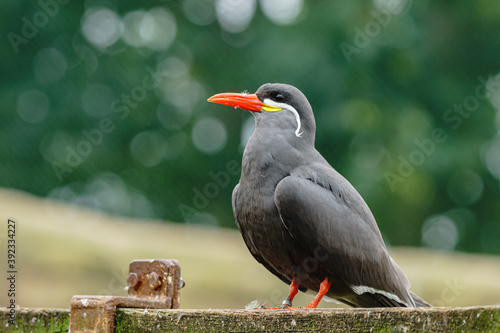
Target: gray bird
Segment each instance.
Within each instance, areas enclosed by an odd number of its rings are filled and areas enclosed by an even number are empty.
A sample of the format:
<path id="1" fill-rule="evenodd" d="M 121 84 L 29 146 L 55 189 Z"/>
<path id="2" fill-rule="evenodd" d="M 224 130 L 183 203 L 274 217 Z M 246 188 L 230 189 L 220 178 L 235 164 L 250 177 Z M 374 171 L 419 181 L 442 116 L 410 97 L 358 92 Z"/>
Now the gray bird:
<path id="1" fill-rule="evenodd" d="M 292 301 L 298 290 L 318 292 L 308 308 L 315 308 L 324 295 L 354 307 L 420 307 L 431 306 L 409 290 L 410 284 L 406 276 L 388 253 L 375 220 L 368 206 L 354 187 L 327 162 L 314 146 L 316 126 L 312 108 L 303 93 L 295 87 L 284 84 L 264 84 L 253 94 L 223 93 L 210 97 L 208 101 L 251 111 L 255 119 L 255 129 L 244 149 L 240 183 L 233 189 L 232 204 L 235 219 L 246 245 L 255 259 L 280 279 L 291 286 L 289 294 L 281 308 L 291 307 Z"/>

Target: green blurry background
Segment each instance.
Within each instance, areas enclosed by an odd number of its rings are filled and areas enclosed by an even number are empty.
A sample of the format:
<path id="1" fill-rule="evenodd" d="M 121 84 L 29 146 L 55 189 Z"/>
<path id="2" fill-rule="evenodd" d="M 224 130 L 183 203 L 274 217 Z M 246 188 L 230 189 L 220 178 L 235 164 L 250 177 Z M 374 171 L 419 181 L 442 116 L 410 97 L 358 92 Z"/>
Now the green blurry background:
<path id="1" fill-rule="evenodd" d="M 185 224 L 235 229 L 230 202 L 231 192 L 236 182 L 244 145 L 254 126 L 250 113 L 207 103 L 206 99 L 217 92 L 253 92 L 264 82 L 285 82 L 296 86 L 306 94 L 314 109 L 317 125 L 316 146 L 326 159 L 357 188 L 373 211 L 388 246 L 427 247 L 436 250 L 500 254 L 500 135 L 500 75 L 500 5 L 496 0 L 466 1 L 412 1 L 408 0 L 338 1 L 265 0 L 103 1 L 43 0 L 36 2 L 7 0 L 1 3 L 0 92 L 0 187 L 15 189 L 78 207 L 128 218 L 138 218 L 135 229 L 147 228 L 147 219 Z M 25 206 L 3 206 L 2 215 L 14 217 L 31 208 L 27 198 Z M 100 234 L 98 224 L 70 237 Z M 50 224 L 53 216 L 35 212 L 40 224 Z M 42 238 L 26 238 L 35 243 Z"/>

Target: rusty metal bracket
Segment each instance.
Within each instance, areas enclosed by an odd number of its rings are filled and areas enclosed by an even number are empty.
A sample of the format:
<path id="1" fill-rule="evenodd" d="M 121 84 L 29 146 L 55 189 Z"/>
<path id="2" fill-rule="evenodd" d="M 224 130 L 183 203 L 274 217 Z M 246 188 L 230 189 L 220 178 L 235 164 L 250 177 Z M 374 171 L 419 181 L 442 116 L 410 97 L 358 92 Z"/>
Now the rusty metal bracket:
<path id="1" fill-rule="evenodd" d="M 180 301 L 180 289 L 184 286 L 184 282 L 180 276 L 181 271 L 178 261 L 174 259 L 155 259 L 151 260 L 135 260 L 130 263 L 128 281 L 128 297 L 118 296 L 88 296 L 76 295 L 71 299 L 70 332 L 115 332 L 115 318 L 117 308 L 171 309 L 179 309 Z"/>

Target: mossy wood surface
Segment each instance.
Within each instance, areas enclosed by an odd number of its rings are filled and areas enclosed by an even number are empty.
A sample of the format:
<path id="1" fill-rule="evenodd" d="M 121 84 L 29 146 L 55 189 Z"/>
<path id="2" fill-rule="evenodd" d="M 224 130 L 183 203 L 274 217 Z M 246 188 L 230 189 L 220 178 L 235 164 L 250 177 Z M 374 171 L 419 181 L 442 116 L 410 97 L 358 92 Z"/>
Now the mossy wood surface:
<path id="1" fill-rule="evenodd" d="M 118 309 L 116 319 L 116 332 L 392 332 L 500 332 L 500 307 L 490 306 L 486 307 L 408 309 L 404 308 L 380 309 L 326 309 L 304 310 L 166 310 Z M 69 324 L 69 310 L 61 309 L 32 309 L 25 308 L 17 309 L 15 324 L 9 324 L 9 311 L 5 308 L 0 308 L 0 332 L 68 332 Z"/>
<path id="2" fill-rule="evenodd" d="M 69 332 L 70 313 L 69 309 L 51 309 L 29 308 L 17 308 L 15 315 L 14 324 L 10 323 L 11 317 L 10 309 L 0 308 L 0 332 L 51 332 Z"/>
<path id="3" fill-rule="evenodd" d="M 326 309 L 304 310 L 153 310 L 119 309 L 117 316 L 117 332 L 270 332 L 418 332 L 500 332 L 500 307 L 470 307 L 468 308 L 445 308 L 411 309 L 402 308 L 382 309 Z"/>

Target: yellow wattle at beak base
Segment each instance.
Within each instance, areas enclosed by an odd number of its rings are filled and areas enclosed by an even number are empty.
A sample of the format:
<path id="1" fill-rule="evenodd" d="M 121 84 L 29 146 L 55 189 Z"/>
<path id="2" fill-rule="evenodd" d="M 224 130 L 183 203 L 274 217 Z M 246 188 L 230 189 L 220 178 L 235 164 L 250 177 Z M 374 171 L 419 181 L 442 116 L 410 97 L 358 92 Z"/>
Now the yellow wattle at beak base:
<path id="1" fill-rule="evenodd" d="M 273 106 L 271 105 L 265 104 L 262 106 L 262 110 L 269 112 L 277 112 L 282 110 L 282 108 Z"/>

